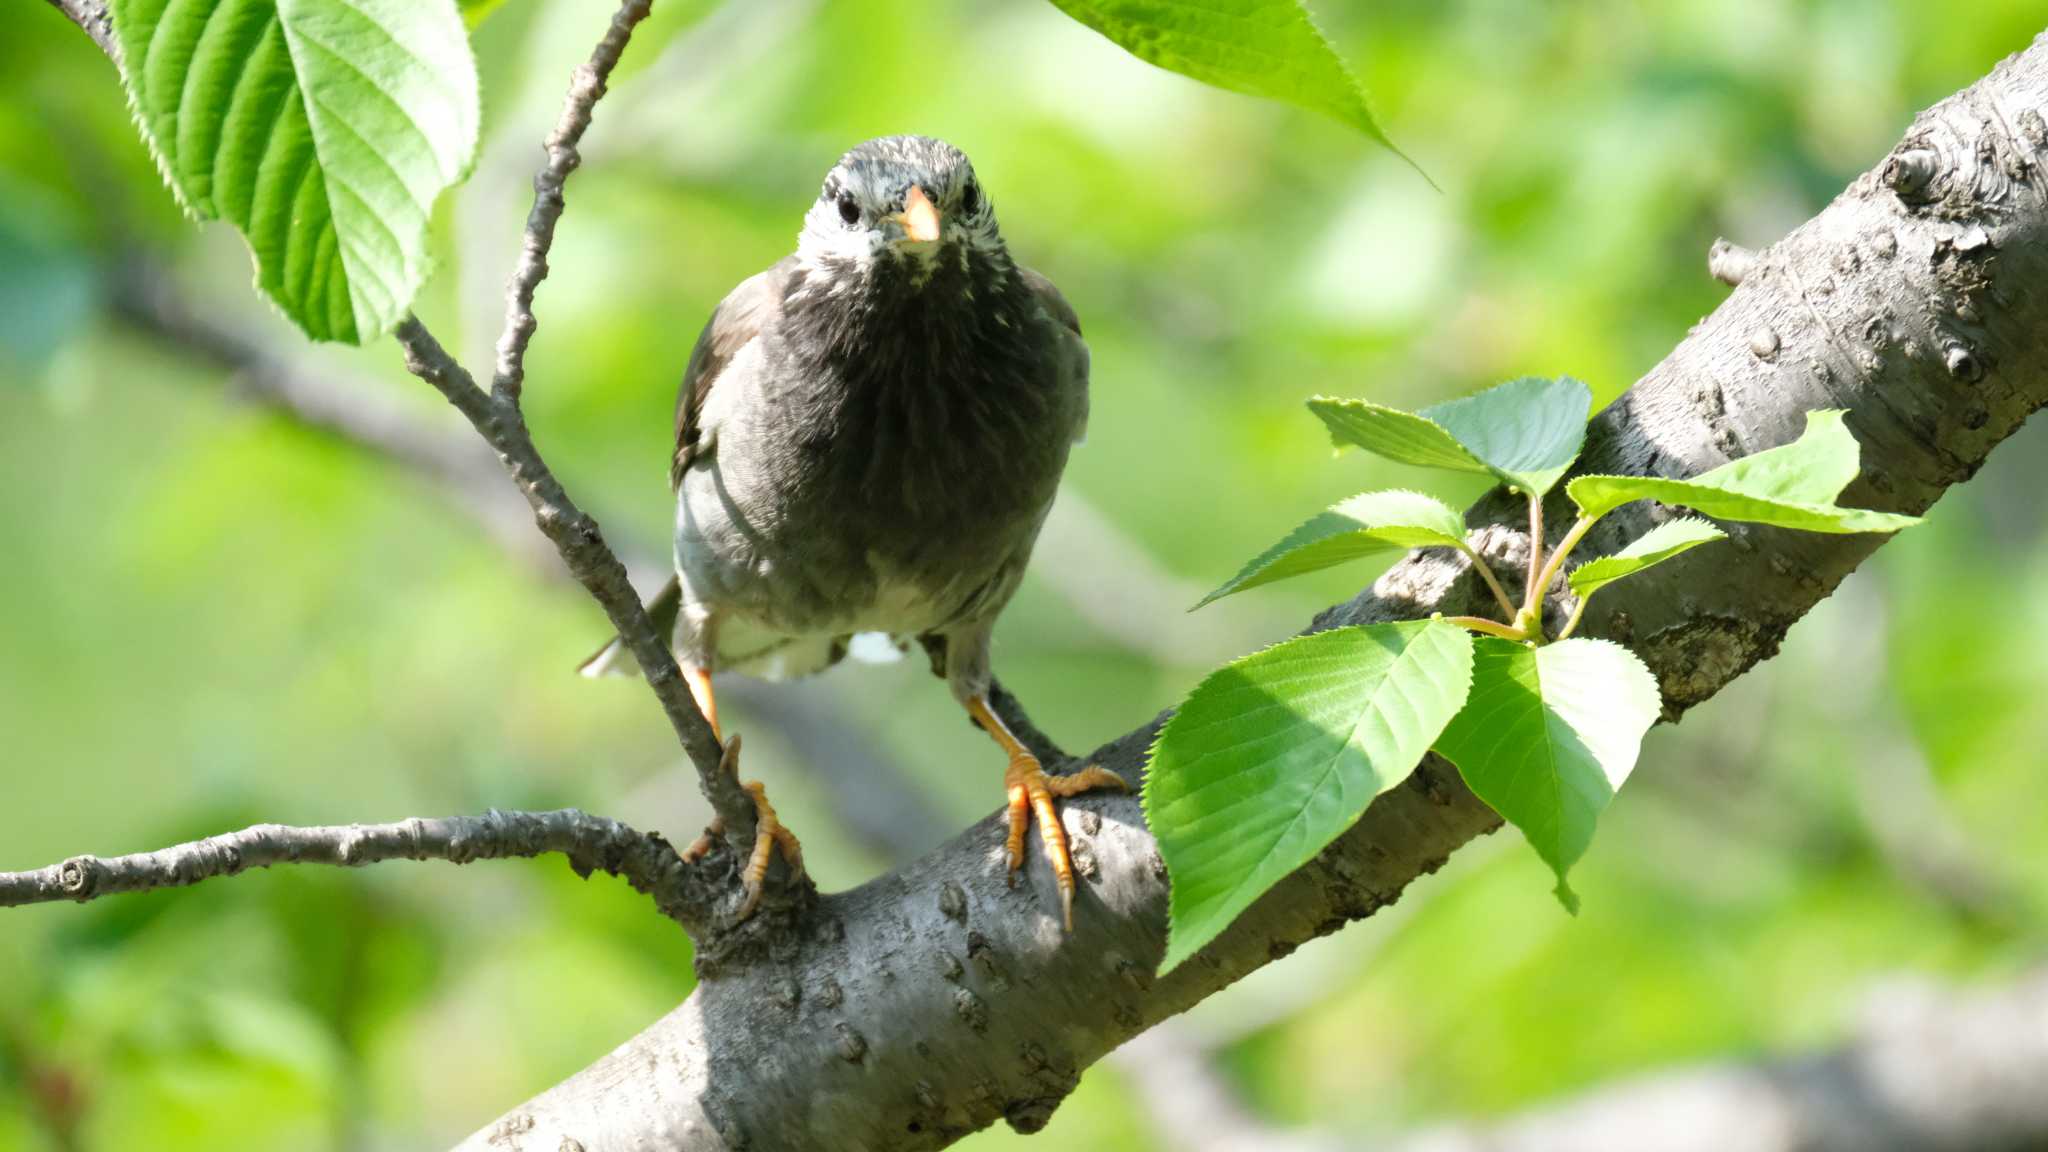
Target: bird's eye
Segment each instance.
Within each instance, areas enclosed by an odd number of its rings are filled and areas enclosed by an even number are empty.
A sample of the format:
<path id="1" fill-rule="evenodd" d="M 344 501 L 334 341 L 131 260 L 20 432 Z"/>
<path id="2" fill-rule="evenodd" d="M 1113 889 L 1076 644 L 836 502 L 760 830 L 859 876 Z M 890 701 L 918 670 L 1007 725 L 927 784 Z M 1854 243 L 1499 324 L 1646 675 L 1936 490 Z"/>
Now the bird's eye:
<path id="1" fill-rule="evenodd" d="M 855 197 L 849 192 L 841 192 L 837 199 L 837 207 L 843 222 L 850 226 L 858 223 L 861 215 L 860 207 Z"/>
<path id="2" fill-rule="evenodd" d="M 978 211 L 981 203 L 980 190 L 977 183 L 970 179 L 962 191 L 960 201 L 960 211 L 966 215 L 973 215 Z"/>

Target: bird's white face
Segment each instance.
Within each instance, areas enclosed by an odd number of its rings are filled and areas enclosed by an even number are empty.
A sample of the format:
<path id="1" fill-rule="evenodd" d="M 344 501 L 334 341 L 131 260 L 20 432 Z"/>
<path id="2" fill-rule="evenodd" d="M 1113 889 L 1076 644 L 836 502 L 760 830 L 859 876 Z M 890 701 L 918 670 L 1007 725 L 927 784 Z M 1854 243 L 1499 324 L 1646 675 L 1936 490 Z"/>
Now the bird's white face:
<path id="1" fill-rule="evenodd" d="M 928 269 L 939 258 L 964 259 L 972 252 L 999 255 L 1004 251 L 992 206 L 965 155 L 949 145 L 929 137 L 899 136 L 868 141 L 849 151 L 826 177 L 819 199 L 807 213 L 799 241 L 799 255 L 808 265 L 868 268 L 887 259 L 909 259 Z"/>

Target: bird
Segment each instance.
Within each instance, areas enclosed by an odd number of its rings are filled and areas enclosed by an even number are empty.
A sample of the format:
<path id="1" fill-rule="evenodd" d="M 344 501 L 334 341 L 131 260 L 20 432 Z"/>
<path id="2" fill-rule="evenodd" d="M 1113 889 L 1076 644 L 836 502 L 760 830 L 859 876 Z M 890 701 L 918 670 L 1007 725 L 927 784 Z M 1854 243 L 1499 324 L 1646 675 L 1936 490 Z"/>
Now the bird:
<path id="1" fill-rule="evenodd" d="M 997 618 L 1018 587 L 1073 446 L 1087 431 L 1090 358 L 1075 311 L 1050 280 L 1011 258 L 990 200 L 966 154 L 934 137 L 901 134 L 861 142 L 836 161 L 804 217 L 795 252 L 737 286 L 712 313 L 686 363 L 676 404 L 668 483 L 675 500 L 673 576 L 648 605 L 708 723 L 718 732 L 713 676 L 734 673 L 781 681 L 838 664 L 856 634 L 883 633 L 902 651 L 919 642 L 956 701 L 1004 752 L 1005 850 L 1012 885 L 1023 867 L 1027 832 L 1034 819 L 1060 894 L 1062 923 L 1072 932 L 1075 879 L 1058 800 L 1097 789 L 1124 789 L 1122 777 L 1096 765 L 1052 776 L 992 706 L 991 639 Z M 759 815 L 755 846 L 742 873 L 742 920 L 757 908 L 772 852 L 800 871 L 802 846 L 777 818 L 759 781 L 745 784 Z M 581 667 L 588 676 L 635 672 L 631 655 L 616 637 Z M 693 861 L 708 848 L 715 825 L 685 856 Z"/>

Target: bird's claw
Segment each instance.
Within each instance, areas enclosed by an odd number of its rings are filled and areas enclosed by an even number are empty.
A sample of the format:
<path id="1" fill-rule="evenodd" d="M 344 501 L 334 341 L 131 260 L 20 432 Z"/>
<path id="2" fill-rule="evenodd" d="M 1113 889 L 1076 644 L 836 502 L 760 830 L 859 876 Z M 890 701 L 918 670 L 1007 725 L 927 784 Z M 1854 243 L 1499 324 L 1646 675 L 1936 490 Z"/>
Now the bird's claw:
<path id="1" fill-rule="evenodd" d="M 757 910 L 765 892 L 766 877 L 774 850 L 779 847 L 792 875 L 801 875 L 804 869 L 801 845 L 795 834 L 781 823 L 760 781 L 746 781 L 740 786 L 752 799 L 756 812 L 755 844 L 741 873 L 743 900 L 735 915 L 736 922 L 748 919 Z M 684 864 L 694 864 L 707 855 L 725 829 L 723 818 L 715 815 L 704 833 L 680 854 Z M 736 734 L 727 740 L 721 762 L 721 768 L 737 776 L 740 737 Z"/>
<path id="2" fill-rule="evenodd" d="M 1006 846 L 1009 883 L 1014 886 L 1023 866 L 1026 833 L 1035 815 L 1044 849 L 1060 891 L 1063 924 L 1070 933 L 1073 927 L 1072 906 L 1076 884 L 1066 835 L 1055 800 L 1102 788 L 1126 789 L 1123 778 L 1094 764 L 1068 776 L 1048 776 L 1037 758 L 1026 753 L 1013 755 L 1006 771 L 1007 822 Z"/>

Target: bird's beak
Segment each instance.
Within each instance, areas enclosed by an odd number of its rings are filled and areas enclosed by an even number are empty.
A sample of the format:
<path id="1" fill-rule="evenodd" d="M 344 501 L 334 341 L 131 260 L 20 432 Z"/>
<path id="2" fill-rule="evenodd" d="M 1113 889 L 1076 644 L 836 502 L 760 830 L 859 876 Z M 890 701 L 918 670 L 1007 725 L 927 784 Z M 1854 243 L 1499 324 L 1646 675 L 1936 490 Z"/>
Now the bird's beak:
<path id="1" fill-rule="evenodd" d="M 904 210 L 893 218 L 904 228 L 906 239 L 915 242 L 934 242 L 940 239 L 941 219 L 939 211 L 920 186 L 912 184 L 906 196 Z"/>

